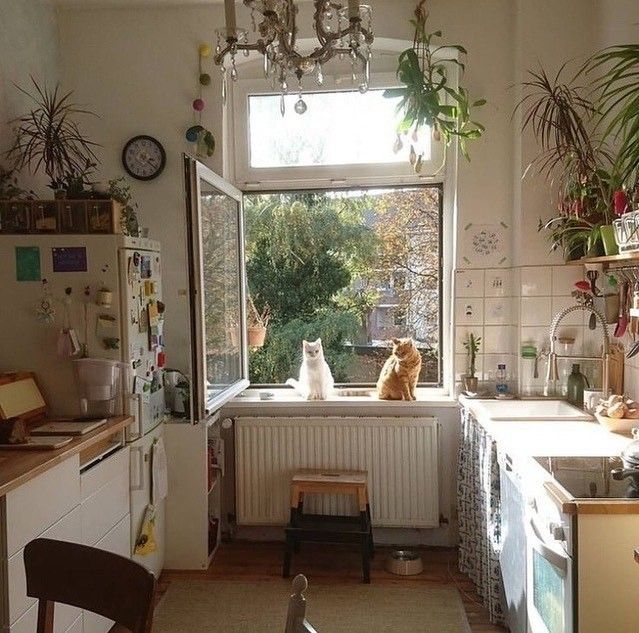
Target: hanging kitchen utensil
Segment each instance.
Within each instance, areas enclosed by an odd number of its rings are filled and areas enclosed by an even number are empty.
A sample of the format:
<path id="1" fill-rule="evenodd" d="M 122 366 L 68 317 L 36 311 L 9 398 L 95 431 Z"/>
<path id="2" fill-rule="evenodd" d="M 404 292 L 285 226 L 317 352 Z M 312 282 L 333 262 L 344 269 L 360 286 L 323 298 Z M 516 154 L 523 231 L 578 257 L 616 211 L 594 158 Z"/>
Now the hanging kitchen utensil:
<path id="1" fill-rule="evenodd" d="M 619 306 L 617 323 L 614 331 L 614 335 L 617 339 L 623 337 L 626 331 L 628 323 L 628 319 L 626 311 L 627 296 L 629 283 L 627 281 L 623 281 L 620 285 L 619 290 Z"/>
<path id="2" fill-rule="evenodd" d="M 590 291 L 593 297 L 601 296 L 600 295 L 599 291 L 596 285 L 596 283 L 599 273 L 595 270 L 589 270 L 585 273 L 590 283 Z"/>

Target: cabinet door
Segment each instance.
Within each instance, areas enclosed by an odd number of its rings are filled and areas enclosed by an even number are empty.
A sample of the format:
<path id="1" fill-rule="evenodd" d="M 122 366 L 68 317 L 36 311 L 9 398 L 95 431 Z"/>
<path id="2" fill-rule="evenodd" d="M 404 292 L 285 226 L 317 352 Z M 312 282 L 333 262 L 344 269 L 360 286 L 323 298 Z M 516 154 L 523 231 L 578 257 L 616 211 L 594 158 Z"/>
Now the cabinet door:
<path id="1" fill-rule="evenodd" d="M 97 543 L 96 542 L 95 547 L 126 557 L 130 557 L 130 514 L 124 518 Z M 84 633 L 107 633 L 113 625 L 113 621 L 107 619 L 91 612 L 83 611 Z"/>
<path id="2" fill-rule="evenodd" d="M 41 534 L 80 503 L 80 494 L 79 457 L 76 455 L 29 481 L 6 495 L 7 557 L 11 556 L 20 550 L 29 542 Z"/>

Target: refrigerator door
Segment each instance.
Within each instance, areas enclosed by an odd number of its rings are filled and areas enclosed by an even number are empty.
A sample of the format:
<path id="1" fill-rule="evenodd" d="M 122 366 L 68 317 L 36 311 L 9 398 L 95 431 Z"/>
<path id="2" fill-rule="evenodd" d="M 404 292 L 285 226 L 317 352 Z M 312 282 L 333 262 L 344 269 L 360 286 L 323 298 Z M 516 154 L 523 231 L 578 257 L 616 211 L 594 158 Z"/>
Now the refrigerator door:
<path id="1" fill-rule="evenodd" d="M 246 322 L 246 282 L 244 264 L 244 244 L 242 198 L 241 192 L 201 163 L 185 154 L 184 161 L 186 186 L 191 320 L 191 375 L 192 381 L 191 415 L 194 423 L 205 419 L 248 386 L 248 356 Z"/>
<path id="2" fill-rule="evenodd" d="M 162 318 L 161 258 L 159 250 L 127 247 L 119 250 L 119 262 L 121 286 L 122 338 L 122 353 L 126 366 L 126 387 L 125 402 L 127 412 L 135 417 L 135 423 L 128 428 L 127 439 L 132 441 L 143 436 L 164 420 L 164 389 L 159 359 L 163 348 Z"/>
<path id="3" fill-rule="evenodd" d="M 134 554 L 135 544 L 139 536 L 146 510 L 149 504 L 153 502 L 152 497 L 152 454 L 154 441 L 164 435 L 164 425 L 161 424 L 142 438 L 131 444 L 131 527 L 132 559 L 140 563 L 152 572 L 158 578 L 164 565 L 165 541 L 165 500 L 154 503 L 155 511 L 154 535 L 157 547 L 155 552 L 144 555 Z"/>

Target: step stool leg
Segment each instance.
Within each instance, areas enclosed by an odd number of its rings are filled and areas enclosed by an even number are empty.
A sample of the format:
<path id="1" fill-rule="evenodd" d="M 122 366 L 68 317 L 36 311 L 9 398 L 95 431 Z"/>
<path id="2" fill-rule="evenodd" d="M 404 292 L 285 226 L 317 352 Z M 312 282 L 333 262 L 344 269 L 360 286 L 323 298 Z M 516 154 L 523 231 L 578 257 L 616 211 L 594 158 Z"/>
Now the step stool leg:
<path id="1" fill-rule="evenodd" d="M 369 539 L 370 557 L 374 559 L 375 553 L 374 542 L 373 538 L 372 521 L 371 512 L 369 503 L 367 503 L 366 508 L 367 515 L 369 528 Z"/>
<path id="2" fill-rule="evenodd" d="M 290 575 L 290 569 L 292 557 L 296 539 L 291 535 L 287 534 L 286 538 L 283 565 L 282 576 L 287 579 Z"/>
<path id="3" fill-rule="evenodd" d="M 363 536 L 361 542 L 362 564 L 362 570 L 363 582 L 366 584 L 370 584 L 370 556 L 369 558 L 370 550 L 369 539 L 365 536 Z"/>

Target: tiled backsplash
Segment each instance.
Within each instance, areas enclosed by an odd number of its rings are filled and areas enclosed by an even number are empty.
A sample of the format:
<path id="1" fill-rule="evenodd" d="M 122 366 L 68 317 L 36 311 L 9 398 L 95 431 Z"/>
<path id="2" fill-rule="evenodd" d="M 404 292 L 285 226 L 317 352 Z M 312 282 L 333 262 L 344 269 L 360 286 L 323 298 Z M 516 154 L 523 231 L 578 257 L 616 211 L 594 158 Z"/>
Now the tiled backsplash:
<path id="1" fill-rule="evenodd" d="M 521 345 L 534 345 L 539 353 L 549 351 L 549 332 L 552 319 L 561 310 L 576 303 L 572 295 L 575 282 L 583 279 L 584 270 L 578 266 L 529 266 L 510 269 L 457 269 L 455 276 L 456 297 L 455 302 L 456 329 L 455 334 L 455 378 L 458 382 L 466 370 L 466 356 L 463 344 L 470 331 L 483 338 L 476 365 L 478 378 L 487 381 L 493 381 L 498 363 L 505 363 L 510 382 L 515 383 L 521 374 Z M 584 311 L 568 315 L 560 325 L 559 334 L 575 338 L 573 354 L 599 355 L 601 340 L 600 330 L 590 331 L 588 327 L 588 314 Z M 534 390 L 543 393 L 546 362 L 543 355 L 538 364 L 538 377 L 534 382 Z M 583 364 L 582 371 L 595 380 L 599 379 L 600 370 L 596 363 Z M 639 357 L 632 369 L 639 379 Z"/>

